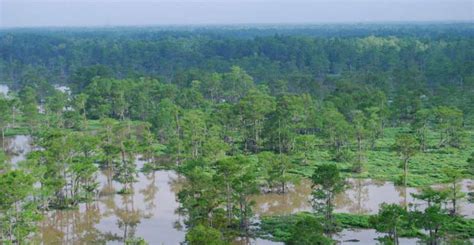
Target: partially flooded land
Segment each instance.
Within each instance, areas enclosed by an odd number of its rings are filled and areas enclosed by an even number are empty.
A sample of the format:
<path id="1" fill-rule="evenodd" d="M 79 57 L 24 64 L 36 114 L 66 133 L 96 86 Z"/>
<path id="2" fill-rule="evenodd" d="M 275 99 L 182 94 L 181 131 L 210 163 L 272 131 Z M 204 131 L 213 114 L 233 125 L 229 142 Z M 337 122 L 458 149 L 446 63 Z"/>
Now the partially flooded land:
<path id="1" fill-rule="evenodd" d="M 185 217 L 178 212 L 180 204 L 177 200 L 177 194 L 182 187 L 186 179 L 173 170 L 161 170 L 138 174 L 137 181 L 133 183 L 133 192 L 128 195 L 120 195 L 116 193 L 122 188 L 120 184 L 113 180 L 113 171 L 109 169 L 102 169 L 98 175 L 99 188 L 96 199 L 92 202 L 80 204 L 77 208 L 69 210 L 57 210 L 44 212 L 44 218 L 39 224 L 39 231 L 34 237 L 34 241 L 43 244 L 91 244 L 95 243 L 122 244 L 128 237 L 140 237 L 144 239 L 150 244 L 178 244 L 184 241 L 186 230 L 184 221 Z M 344 192 L 337 195 L 335 199 L 335 213 L 364 214 L 377 214 L 381 203 L 395 203 L 403 206 L 410 204 L 410 208 L 425 208 L 426 204 L 415 199 L 412 195 L 420 192 L 420 188 L 398 186 L 391 182 L 379 180 L 348 178 L 346 182 L 346 188 Z M 289 215 L 312 210 L 311 200 L 312 184 L 308 179 L 302 179 L 295 184 L 288 185 L 286 193 L 270 193 L 255 195 L 250 198 L 255 202 L 254 210 L 258 221 L 258 217 Z M 31 136 L 25 135 L 17 135 L 5 139 L 7 155 L 13 166 L 25 160 L 27 155 L 32 149 L 33 140 Z M 333 238 L 343 244 L 357 242 L 361 244 L 373 244 L 382 234 L 372 229 L 346 228 L 336 234 Z M 474 218 L 474 204 L 463 198 L 459 203 L 458 213 L 467 218 Z M 281 244 L 283 243 L 257 238 L 239 238 L 234 241 L 235 244 Z M 474 183 L 473 179 L 465 179 L 460 182 L 462 191 L 466 193 L 474 191 Z M 416 244 L 418 239 L 414 238 L 400 238 L 400 244 Z M 144 168 L 145 161 L 137 157 L 135 163 L 138 169 Z M 448 187 L 440 184 L 433 187 L 440 189 Z"/>
<path id="2" fill-rule="evenodd" d="M 387 24 L 205 27 L 51 28 L 0 29 L 0 221 L 0 244 L 108 244 L 141 245 L 158 244 L 209 245 L 285 244 L 289 245 L 380 244 L 469 244 L 474 238 L 474 120 L 473 29 L 470 23 L 430 23 L 423 24 Z"/>

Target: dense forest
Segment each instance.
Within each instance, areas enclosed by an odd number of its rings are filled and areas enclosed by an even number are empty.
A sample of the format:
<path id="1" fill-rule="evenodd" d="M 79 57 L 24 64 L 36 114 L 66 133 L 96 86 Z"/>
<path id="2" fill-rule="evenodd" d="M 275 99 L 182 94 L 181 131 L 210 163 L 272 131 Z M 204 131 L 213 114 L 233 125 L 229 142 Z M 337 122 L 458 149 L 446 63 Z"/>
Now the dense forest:
<path id="1" fill-rule="evenodd" d="M 9 94 L 0 94 L 0 122 L 2 146 L 0 153 L 0 241 L 7 244 L 24 244 L 32 241 L 49 242 L 37 236 L 40 220 L 55 210 L 74 210 L 87 203 L 93 203 L 102 195 L 97 175 L 105 170 L 111 173 L 107 182 L 116 182 L 122 187 L 113 194 L 132 196 L 139 172 L 150 173 L 165 169 L 175 171 L 185 179 L 176 197 L 179 203 L 178 212 L 185 217 L 185 244 L 229 244 L 243 237 L 257 237 L 289 244 L 334 244 L 337 233 L 346 228 L 376 229 L 381 235 L 378 241 L 384 244 L 399 244 L 400 237 L 413 237 L 426 244 L 468 244 L 474 237 L 472 190 L 465 190 L 462 183 L 474 179 L 474 31 L 472 24 L 427 23 L 419 24 L 287 26 L 130 28 L 0 29 L 0 83 L 9 86 Z M 335 212 L 335 197 L 348 188 L 348 179 L 369 179 L 393 182 L 403 188 L 417 187 L 419 191 L 410 195 L 421 207 L 407 201 L 403 203 L 383 203 L 374 215 Z M 313 210 L 285 215 L 256 216 L 254 196 L 269 194 L 287 195 L 302 181 L 310 181 L 312 190 L 307 199 Z M 133 234 L 138 222 L 123 222 L 120 227 L 125 233 L 119 237 L 95 234 L 89 242 L 102 243 L 113 240 L 129 244 L 147 244 L 147 239 Z M 6 142 L 15 135 L 30 135 L 32 148 L 23 161 L 13 164 Z M 467 216 L 459 211 L 460 204 L 468 206 Z M 146 163 L 140 168 L 136 166 L 137 157 Z"/>

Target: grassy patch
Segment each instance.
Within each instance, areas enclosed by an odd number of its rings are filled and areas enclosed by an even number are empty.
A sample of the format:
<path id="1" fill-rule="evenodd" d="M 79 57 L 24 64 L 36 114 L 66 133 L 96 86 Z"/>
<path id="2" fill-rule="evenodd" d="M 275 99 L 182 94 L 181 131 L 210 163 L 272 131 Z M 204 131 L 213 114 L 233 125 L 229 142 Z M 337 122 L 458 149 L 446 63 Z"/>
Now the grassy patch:
<path id="1" fill-rule="evenodd" d="M 404 171 L 400 168 L 401 159 L 391 148 L 398 132 L 407 130 L 403 128 L 387 128 L 383 138 L 378 140 L 373 150 L 367 150 L 365 154 L 366 160 L 364 164 L 364 171 L 359 174 L 355 174 L 351 173 L 352 163 L 348 162 L 335 162 L 332 158 L 330 151 L 322 147 L 311 154 L 310 160 L 310 164 L 303 166 L 298 166 L 294 172 L 307 177 L 311 176 L 316 165 L 327 163 L 336 163 L 346 177 L 369 178 L 398 182 Z M 474 151 L 474 131 L 470 130 L 467 134 L 465 147 L 461 149 L 451 148 L 438 148 L 439 135 L 434 132 L 430 132 L 428 139 L 429 149 L 425 152 L 420 152 L 413 157 L 409 164 L 408 185 L 415 187 L 425 186 L 440 183 L 447 181 L 447 177 L 443 174 L 442 169 L 446 167 L 450 167 L 458 169 L 467 169 L 468 165 L 467 160 Z M 472 174 L 467 174 L 466 178 L 473 178 Z M 299 162 L 299 159 L 294 159 L 294 162 Z"/>
<path id="2" fill-rule="evenodd" d="M 301 212 L 296 214 L 281 216 L 272 216 L 262 217 L 257 236 L 268 239 L 285 242 L 291 237 L 292 228 L 298 219 L 298 216 L 309 215 L 315 215 L 307 212 Z M 465 239 L 474 238 L 474 219 L 467 219 L 459 217 L 453 219 L 444 226 L 443 230 L 453 236 Z M 343 213 L 334 214 L 341 229 L 357 228 L 358 229 L 375 229 L 369 222 L 371 215 L 366 215 Z M 410 226 L 398 231 L 401 237 L 415 237 L 424 238 L 425 236 L 421 231 L 411 226 Z"/>

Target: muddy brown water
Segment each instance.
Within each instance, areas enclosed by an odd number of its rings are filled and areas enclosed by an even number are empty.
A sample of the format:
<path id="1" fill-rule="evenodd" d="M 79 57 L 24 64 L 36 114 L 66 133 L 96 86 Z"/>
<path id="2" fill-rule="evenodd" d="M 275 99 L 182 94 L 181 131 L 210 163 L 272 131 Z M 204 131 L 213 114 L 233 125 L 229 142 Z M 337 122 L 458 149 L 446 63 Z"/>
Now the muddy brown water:
<path id="1" fill-rule="evenodd" d="M 420 209 L 424 208 L 424 203 L 413 198 L 410 194 L 419 193 L 419 189 L 410 187 L 406 188 L 395 185 L 391 182 L 368 179 L 347 179 L 347 189 L 342 193 L 336 196 L 335 203 L 335 212 L 345 213 L 366 214 L 376 214 L 381 203 L 394 203 L 402 205 L 411 204 Z M 291 186 L 286 194 L 280 194 L 274 193 L 259 195 L 254 197 L 256 204 L 255 211 L 257 215 L 282 215 L 294 213 L 301 211 L 311 211 L 312 207 L 310 203 L 311 189 L 311 184 L 309 180 L 302 180 L 299 184 Z M 463 215 L 469 218 L 474 218 L 474 204 L 470 203 L 464 199 L 459 202 L 459 214 Z M 462 192 L 474 191 L 474 180 L 466 179 L 461 182 Z M 444 188 L 445 186 L 437 184 L 436 188 Z"/>
<path id="2" fill-rule="evenodd" d="M 150 244 L 178 244 L 184 240 L 184 232 L 183 217 L 175 212 L 179 205 L 175 197 L 177 185 L 180 179 L 174 171 L 160 171 L 147 175 L 140 174 L 139 179 L 133 186 L 134 195 L 119 195 L 115 194 L 121 187 L 110 180 L 111 176 L 106 170 L 102 175 L 102 184 L 100 197 L 97 201 L 87 204 L 82 204 L 78 210 L 56 211 L 50 212 L 41 224 L 37 239 L 45 244 L 92 244 L 102 242 L 109 244 L 122 244 L 124 239 L 131 237 L 142 237 Z"/>
<path id="3" fill-rule="evenodd" d="M 176 212 L 179 204 L 176 200 L 176 195 L 184 180 L 176 172 L 163 170 L 148 174 L 139 173 L 138 180 L 133 186 L 133 195 L 119 195 L 115 193 L 122 187 L 112 180 L 112 172 L 105 170 L 98 173 L 98 179 L 100 183 L 100 194 L 95 202 L 85 204 L 81 204 L 78 209 L 62 211 L 58 210 L 47 212 L 34 239 L 36 243 L 43 244 L 122 244 L 125 237 L 142 237 L 150 244 L 178 244 L 184 241 L 185 232 L 183 216 Z M 390 182 L 367 179 L 349 179 L 347 190 L 336 197 L 336 212 L 345 212 L 363 214 L 372 214 L 377 212 L 380 204 L 384 202 L 402 204 L 406 202 L 417 203 L 409 194 L 419 192 L 416 188 L 405 188 L 396 186 Z M 301 211 L 311 211 L 312 207 L 309 202 L 311 191 L 311 186 L 308 180 L 302 180 L 299 184 L 291 186 L 286 194 L 265 194 L 252 197 L 256 201 L 255 212 L 257 216 L 270 215 L 281 215 L 295 213 Z M 6 151 L 13 165 L 25 159 L 26 155 L 31 149 L 31 137 L 19 135 L 6 140 Z M 359 244 L 376 244 L 374 239 L 382 235 L 373 230 L 345 229 L 334 238 L 344 244 L 354 244 L 350 240 L 355 239 L 359 240 Z M 470 218 L 474 217 L 474 206 L 463 200 L 460 204 L 460 213 Z M 234 244 L 282 244 L 262 239 L 240 239 Z M 465 192 L 474 188 L 473 180 L 463 180 L 462 187 Z M 402 244 L 416 244 L 416 239 L 404 239 Z M 144 162 L 137 159 L 137 167 L 141 167 Z"/>

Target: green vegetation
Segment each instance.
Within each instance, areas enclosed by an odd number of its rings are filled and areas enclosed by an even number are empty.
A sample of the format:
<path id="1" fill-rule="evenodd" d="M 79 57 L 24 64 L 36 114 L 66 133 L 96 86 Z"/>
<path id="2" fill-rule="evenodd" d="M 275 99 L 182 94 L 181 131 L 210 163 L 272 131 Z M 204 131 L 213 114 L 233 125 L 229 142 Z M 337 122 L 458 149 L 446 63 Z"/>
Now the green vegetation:
<path id="1" fill-rule="evenodd" d="M 272 216 L 262 217 L 259 229 L 256 233 L 260 237 L 276 241 L 289 242 L 294 235 L 297 220 L 302 219 L 302 217 L 310 217 L 319 220 L 320 225 L 322 216 L 316 216 L 311 213 L 302 212 L 296 214 L 284 216 Z M 383 232 L 387 230 L 387 223 L 381 223 L 383 227 L 377 226 L 378 222 L 376 221 L 381 214 L 385 218 L 389 217 L 384 216 L 385 210 L 377 215 L 363 215 L 343 213 L 334 214 L 340 229 L 377 229 Z M 474 223 L 473 219 L 467 219 L 456 217 L 454 218 L 448 218 L 444 220 L 443 232 L 449 239 L 461 241 L 474 237 L 473 231 Z M 398 237 L 417 237 L 421 239 L 430 239 L 420 230 L 421 226 L 419 226 L 409 220 L 405 219 L 402 224 L 397 230 Z M 315 235 L 320 234 L 317 227 L 320 227 L 315 224 L 315 229 L 312 233 Z M 403 213 L 404 209 L 400 207 L 392 206 L 396 209 Z M 381 240 L 389 241 L 390 239 L 380 237 Z"/>
<path id="2" fill-rule="evenodd" d="M 472 236 L 472 221 L 458 216 L 458 203 L 465 195 L 459 188 L 460 179 L 473 177 L 474 81 L 472 29 L 460 24 L 448 30 L 436 25 L 415 30 L 408 28 L 367 29 L 344 36 L 326 36 L 327 30 L 295 30 L 296 35 L 267 35 L 272 31 L 248 30 L 242 33 L 229 30 L 176 32 L 142 31 L 106 31 L 2 30 L 0 37 L 0 79 L 9 84 L 12 90 L 7 96 L 0 95 L 0 123 L 2 146 L 0 153 L 0 183 L 5 196 L 0 199 L 0 243 L 24 243 L 35 230 L 38 211 L 47 212 L 53 209 L 72 209 L 98 198 L 98 170 L 109 171 L 107 182 L 121 185 L 118 193 L 125 198 L 132 194 L 138 171 L 152 171 L 164 168 L 174 169 L 187 179 L 179 193 L 180 213 L 185 214 L 186 240 L 189 244 L 221 244 L 231 242 L 236 238 L 254 236 L 256 223 L 252 196 L 272 192 L 285 195 L 291 185 L 304 177 L 311 179 L 313 212 L 283 217 L 263 218 L 260 229 L 289 244 L 332 243 L 332 235 L 344 227 L 372 228 L 387 234 L 383 241 L 398 244 L 399 236 L 417 236 L 433 245 L 444 239 L 464 239 Z M 334 214 L 334 196 L 344 190 L 344 180 L 348 177 L 388 180 L 407 186 L 426 187 L 415 198 L 426 202 L 427 209 L 413 210 L 395 205 L 383 205 L 376 216 Z M 25 161 L 16 164 L 10 163 L 6 138 L 18 134 L 32 135 L 32 150 Z M 124 234 L 119 238 L 127 244 L 145 244 L 144 240 L 133 235 L 138 221 L 123 224 Z M 450 186 L 446 193 L 431 189 L 430 184 L 446 183 Z M 57 84 L 69 85 L 71 92 L 63 92 L 55 88 Z M 136 158 L 146 161 L 142 169 L 137 169 Z M 428 230 L 428 235 L 420 234 L 421 229 Z"/>
<path id="3" fill-rule="evenodd" d="M 324 217 L 323 222 L 324 226 L 324 230 L 326 234 L 330 234 L 336 232 L 337 225 L 333 217 L 334 201 L 336 194 L 341 193 L 344 189 L 344 179 L 341 177 L 336 165 L 329 164 L 319 166 L 315 169 L 314 173 L 311 179 L 313 184 L 312 203 L 315 211 L 320 214 Z"/>

